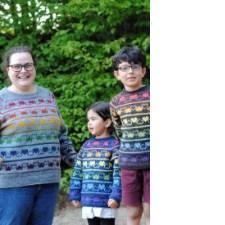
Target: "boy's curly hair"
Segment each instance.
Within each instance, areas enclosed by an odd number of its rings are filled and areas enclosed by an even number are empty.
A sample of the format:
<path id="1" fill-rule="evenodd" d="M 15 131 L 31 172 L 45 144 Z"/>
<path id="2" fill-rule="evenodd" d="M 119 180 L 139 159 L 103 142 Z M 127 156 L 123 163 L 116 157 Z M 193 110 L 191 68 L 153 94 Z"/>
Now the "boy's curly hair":
<path id="1" fill-rule="evenodd" d="M 144 54 L 140 51 L 140 49 L 129 46 L 128 47 L 124 47 L 118 52 L 113 56 L 112 63 L 112 67 L 114 71 L 117 71 L 119 68 L 119 64 L 123 62 L 127 62 L 130 64 L 138 64 L 143 67 L 146 67 L 146 58 Z"/>

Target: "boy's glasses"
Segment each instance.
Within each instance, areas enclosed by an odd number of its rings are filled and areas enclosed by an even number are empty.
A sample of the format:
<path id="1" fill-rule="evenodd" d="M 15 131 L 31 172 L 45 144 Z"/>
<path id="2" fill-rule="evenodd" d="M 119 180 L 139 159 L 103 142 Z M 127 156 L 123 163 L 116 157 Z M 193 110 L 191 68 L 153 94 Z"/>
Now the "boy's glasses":
<path id="1" fill-rule="evenodd" d="M 27 63 L 23 65 L 19 64 L 10 65 L 8 66 L 13 68 L 11 69 L 15 72 L 20 72 L 22 70 L 23 66 L 26 71 L 30 71 L 34 70 L 34 64 L 32 63 Z"/>
<path id="2" fill-rule="evenodd" d="M 129 72 L 130 68 L 132 68 L 132 70 L 136 72 L 137 71 L 138 71 L 143 67 L 139 66 L 141 65 L 135 64 L 131 66 L 127 65 L 124 65 L 118 68 L 123 72 Z"/>

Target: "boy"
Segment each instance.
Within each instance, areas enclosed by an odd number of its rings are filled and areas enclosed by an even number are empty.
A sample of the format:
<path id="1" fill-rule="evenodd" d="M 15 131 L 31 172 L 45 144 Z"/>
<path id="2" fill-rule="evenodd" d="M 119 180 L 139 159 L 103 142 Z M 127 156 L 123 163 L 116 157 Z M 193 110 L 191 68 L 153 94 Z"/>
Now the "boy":
<path id="1" fill-rule="evenodd" d="M 119 161 L 119 165 L 121 169 L 122 189 L 122 196 L 123 204 L 127 206 L 127 225 L 139 225 L 142 214 L 144 212 L 146 223 L 148 225 L 150 224 L 150 89 L 149 85 L 142 85 L 142 79 L 146 73 L 146 59 L 139 49 L 135 49 L 132 47 L 125 47 L 113 56 L 112 63 L 115 77 L 122 82 L 124 86 L 124 90 L 113 98 L 110 103 L 110 109 L 113 122 L 121 142 Z"/>

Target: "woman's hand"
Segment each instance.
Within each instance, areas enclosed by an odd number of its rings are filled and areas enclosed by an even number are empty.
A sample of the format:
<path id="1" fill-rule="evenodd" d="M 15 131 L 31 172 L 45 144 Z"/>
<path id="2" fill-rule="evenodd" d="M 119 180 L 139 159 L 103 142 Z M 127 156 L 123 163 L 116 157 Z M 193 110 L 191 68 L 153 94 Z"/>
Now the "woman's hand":
<path id="1" fill-rule="evenodd" d="M 117 201 L 113 199 L 109 199 L 108 203 L 108 207 L 116 209 L 118 206 L 118 202 Z"/>
<path id="2" fill-rule="evenodd" d="M 0 157 L 0 164 L 4 161 L 2 157 Z"/>
<path id="3" fill-rule="evenodd" d="M 77 208 L 81 207 L 81 205 L 80 201 L 73 200 L 72 202 L 71 202 L 74 207 Z"/>

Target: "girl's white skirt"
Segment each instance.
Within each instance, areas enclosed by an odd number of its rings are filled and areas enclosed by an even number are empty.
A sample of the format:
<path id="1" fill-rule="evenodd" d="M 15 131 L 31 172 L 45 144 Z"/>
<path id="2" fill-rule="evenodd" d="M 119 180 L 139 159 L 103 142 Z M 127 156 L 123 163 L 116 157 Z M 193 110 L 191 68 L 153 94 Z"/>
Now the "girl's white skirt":
<path id="1" fill-rule="evenodd" d="M 82 210 L 82 218 L 85 219 L 91 219 L 95 217 L 104 218 L 115 218 L 117 213 L 117 210 L 116 209 L 108 208 L 91 207 L 90 207 L 83 207 Z"/>

